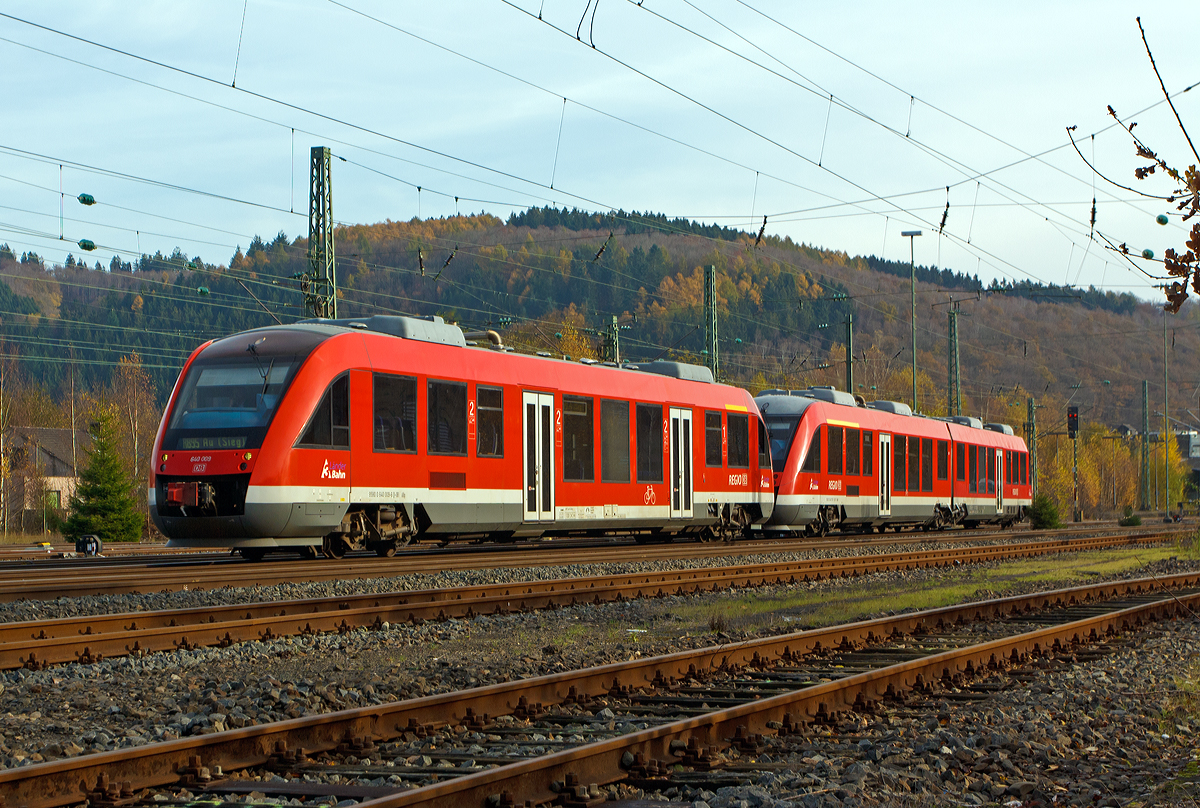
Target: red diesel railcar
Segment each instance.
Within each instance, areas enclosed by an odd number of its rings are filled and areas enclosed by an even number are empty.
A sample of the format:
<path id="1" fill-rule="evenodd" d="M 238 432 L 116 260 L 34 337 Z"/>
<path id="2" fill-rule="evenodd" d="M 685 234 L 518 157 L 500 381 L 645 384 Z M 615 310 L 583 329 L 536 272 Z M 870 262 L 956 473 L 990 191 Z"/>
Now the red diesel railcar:
<path id="1" fill-rule="evenodd" d="M 999 524 L 1004 527 L 1022 519 L 1031 498 L 1027 445 L 1006 424 L 982 424 L 977 418 L 938 418 L 913 416 L 908 405 L 884 401 L 863 404 L 847 393 L 826 387 L 794 391 L 765 391 L 755 399 L 770 432 L 776 501 L 766 528 L 822 534 L 831 529 L 867 531 L 908 526 L 934 530 L 953 525 Z"/>
<path id="2" fill-rule="evenodd" d="M 755 402 L 745 390 L 714 383 L 708 369 L 672 361 L 609 366 L 514 354 L 497 343 L 481 348 L 468 343 L 461 329 L 435 318 L 374 316 L 341 320 L 317 320 L 253 330 L 202 345 L 189 359 L 171 396 L 156 441 L 149 493 L 152 518 L 174 547 L 233 547 L 251 559 L 278 547 L 339 557 L 349 549 L 366 548 L 385 556 L 413 540 L 470 536 L 496 539 L 551 534 L 627 532 L 644 538 L 690 533 L 706 538 L 734 535 L 770 516 L 773 500 L 768 442 Z"/>

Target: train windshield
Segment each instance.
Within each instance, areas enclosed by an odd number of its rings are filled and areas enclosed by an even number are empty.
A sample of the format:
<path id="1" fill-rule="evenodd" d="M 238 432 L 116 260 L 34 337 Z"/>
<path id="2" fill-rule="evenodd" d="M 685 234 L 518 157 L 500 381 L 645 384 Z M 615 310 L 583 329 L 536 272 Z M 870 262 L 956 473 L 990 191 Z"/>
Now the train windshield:
<path id="1" fill-rule="evenodd" d="M 256 332 L 229 337 L 210 346 L 193 363 L 180 383 L 162 444 L 164 449 L 191 450 L 210 450 L 255 448 L 260 446 L 280 401 L 299 367 L 320 338 L 307 334 L 280 330 L 261 336 Z"/>
<path id="2" fill-rule="evenodd" d="M 267 426 L 293 366 L 289 359 L 269 358 L 265 360 L 228 362 L 192 368 L 177 401 L 170 424 L 170 429 L 218 429 Z"/>
<path id="3" fill-rule="evenodd" d="M 782 472 L 787 461 L 791 446 L 795 436 L 800 418 L 799 414 L 792 416 L 766 416 L 765 420 L 769 432 L 773 471 Z"/>

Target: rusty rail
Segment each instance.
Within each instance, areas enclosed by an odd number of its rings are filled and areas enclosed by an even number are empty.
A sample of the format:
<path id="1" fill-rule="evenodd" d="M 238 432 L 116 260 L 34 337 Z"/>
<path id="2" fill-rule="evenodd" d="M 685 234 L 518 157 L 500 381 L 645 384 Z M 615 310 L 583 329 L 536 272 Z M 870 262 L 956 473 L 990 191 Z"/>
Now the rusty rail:
<path id="1" fill-rule="evenodd" d="M 919 612 L 510 682 L 466 691 L 320 715 L 0 771 L 0 797 L 5 805 L 47 808 L 81 802 L 100 783 L 128 781 L 133 790 L 181 783 L 204 766 L 231 770 L 266 764 L 274 755 L 331 751 L 351 737 L 391 739 L 413 728 L 477 721 L 479 717 L 518 713 L 527 705 L 571 702 L 623 688 L 652 687 L 703 669 L 763 664 L 831 647 L 869 644 L 896 632 L 910 633 L 1040 609 L 1158 591 L 1165 587 L 1200 586 L 1200 573 L 1104 583 Z M 464 806 L 483 805 L 486 798 L 508 791 L 517 801 L 551 799 L 550 784 L 571 773 L 583 783 L 606 783 L 623 777 L 618 763 L 626 750 L 641 754 L 643 759 L 680 760 L 675 755 L 693 737 L 703 746 L 715 745 L 744 725 L 752 732 L 764 732 L 767 722 L 798 723 L 822 711 L 828 714 L 853 706 L 860 692 L 866 700 L 880 698 L 888 688 L 908 688 L 917 683 L 982 670 L 1011 657 L 1068 643 L 1154 617 L 1171 616 L 1200 604 L 1200 594 L 1177 599 L 1169 595 L 1154 603 L 898 665 L 724 711 L 439 784 L 369 803 L 374 808 L 419 804 Z"/>
<path id="2" fill-rule="evenodd" d="M 1161 541 L 1163 533 L 1133 537 L 1100 537 L 978 546 L 953 546 L 924 551 L 818 559 L 791 562 L 564 579 L 307 600 L 298 600 L 150 612 L 141 612 L 0 624 L 0 669 L 32 668 L 77 661 L 86 663 L 134 654 L 229 645 L 241 642 L 402 623 L 500 613 L 677 594 L 697 593 L 741 586 L 755 586 L 1004 559 Z"/>
<path id="3" fill-rule="evenodd" d="M 626 563 L 650 560 L 673 560 L 886 545 L 914 541 L 943 542 L 948 545 L 1001 537 L 997 531 L 974 535 L 955 533 L 906 533 L 874 538 L 821 540 L 765 537 L 731 543 L 680 542 L 644 545 L 629 542 L 584 545 L 572 540 L 553 540 L 530 545 L 453 547 L 444 551 L 425 546 L 390 559 L 371 557 L 349 557 L 340 561 L 291 559 L 250 564 L 227 555 L 164 557 L 119 564 L 89 559 L 48 560 L 0 563 L 0 602 L 21 599 L 49 599 L 66 596 L 136 593 L 337 580 L 371 577 L 391 577 L 465 569 L 551 566 L 566 563 Z M 1180 533 L 1181 528 L 1164 528 L 1141 531 L 1120 530 L 1113 538 Z M 1063 542 L 1063 531 L 1053 531 L 1034 541 Z M 1112 533 L 1112 528 L 1085 528 L 1081 533 Z"/>

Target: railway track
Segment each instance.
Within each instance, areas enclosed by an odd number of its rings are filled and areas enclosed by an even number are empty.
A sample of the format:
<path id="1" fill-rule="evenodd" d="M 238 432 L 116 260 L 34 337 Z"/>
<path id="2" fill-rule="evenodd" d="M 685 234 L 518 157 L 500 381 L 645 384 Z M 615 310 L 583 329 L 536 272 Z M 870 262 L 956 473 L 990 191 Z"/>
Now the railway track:
<path id="1" fill-rule="evenodd" d="M 626 600 L 649 597 L 861 575 L 893 570 L 906 570 L 1092 550 L 1125 545 L 1145 545 L 1162 541 L 1168 534 L 1150 533 L 1138 536 L 1107 536 L 1002 544 L 945 547 L 913 552 L 863 555 L 770 563 L 474 586 L 338 597 L 54 619 L 0 624 L 0 669 L 37 669 L 68 662 L 92 663 L 108 658 L 210 646 L 224 647 L 245 641 L 377 627 L 394 623 L 416 623 L 432 620 Z"/>
<path id="2" fill-rule="evenodd" d="M 675 543 L 640 545 L 630 541 L 597 543 L 560 540 L 517 546 L 453 546 L 449 549 L 421 548 L 387 560 L 371 556 L 349 557 L 333 563 L 326 559 L 303 561 L 292 559 L 251 564 L 227 555 L 124 559 L 111 563 L 94 559 L 66 559 L 0 564 L 0 602 L 12 600 L 205 589 L 364 578 L 398 577 L 419 573 L 435 573 L 448 570 L 551 566 L 567 563 L 619 563 L 753 555 L 766 553 L 823 551 L 851 547 L 859 549 L 892 546 L 897 544 L 935 542 L 949 546 L 991 538 L 1021 538 L 1054 542 L 1062 539 L 1063 531 L 1008 533 L 990 531 L 971 534 L 904 534 L 894 537 L 825 540 L 799 539 L 759 539 L 730 543 Z M 1159 529 L 1089 528 L 1068 532 L 1067 536 L 1163 536 L 1194 529 L 1189 526 Z"/>
<path id="3" fill-rule="evenodd" d="M 481 688 L 182 739 L 0 772 L 0 795 L 6 805 L 44 808 L 88 802 L 94 807 L 155 804 L 155 793 L 186 802 L 198 795 L 332 796 L 363 801 L 364 808 L 427 806 L 600 805 L 617 786 L 662 789 L 679 782 L 718 782 L 753 768 L 740 762 L 805 739 L 813 725 L 831 725 L 844 715 L 869 713 L 888 701 L 918 705 L 951 689 L 970 697 L 980 680 L 1006 671 L 1032 677 L 1055 655 L 1094 656 L 1124 641 L 1121 636 L 1150 621 L 1193 615 L 1200 602 L 1200 572 L 1161 578 L 1099 584 L 943 608 L 521 680 Z"/>

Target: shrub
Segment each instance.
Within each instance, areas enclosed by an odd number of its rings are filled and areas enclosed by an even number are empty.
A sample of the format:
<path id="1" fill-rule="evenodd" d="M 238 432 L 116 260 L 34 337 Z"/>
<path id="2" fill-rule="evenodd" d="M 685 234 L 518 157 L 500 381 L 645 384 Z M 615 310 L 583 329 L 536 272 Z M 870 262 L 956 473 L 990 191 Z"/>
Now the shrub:
<path id="1" fill-rule="evenodd" d="M 1140 526 L 1142 523 L 1140 516 L 1135 514 L 1127 514 L 1118 520 L 1118 525 L 1122 527 Z"/>
<path id="2" fill-rule="evenodd" d="M 1058 509 L 1052 500 L 1044 494 L 1038 494 L 1034 498 L 1030 507 L 1027 512 L 1031 525 L 1034 529 L 1058 529 L 1064 527 L 1060 520 Z"/>

